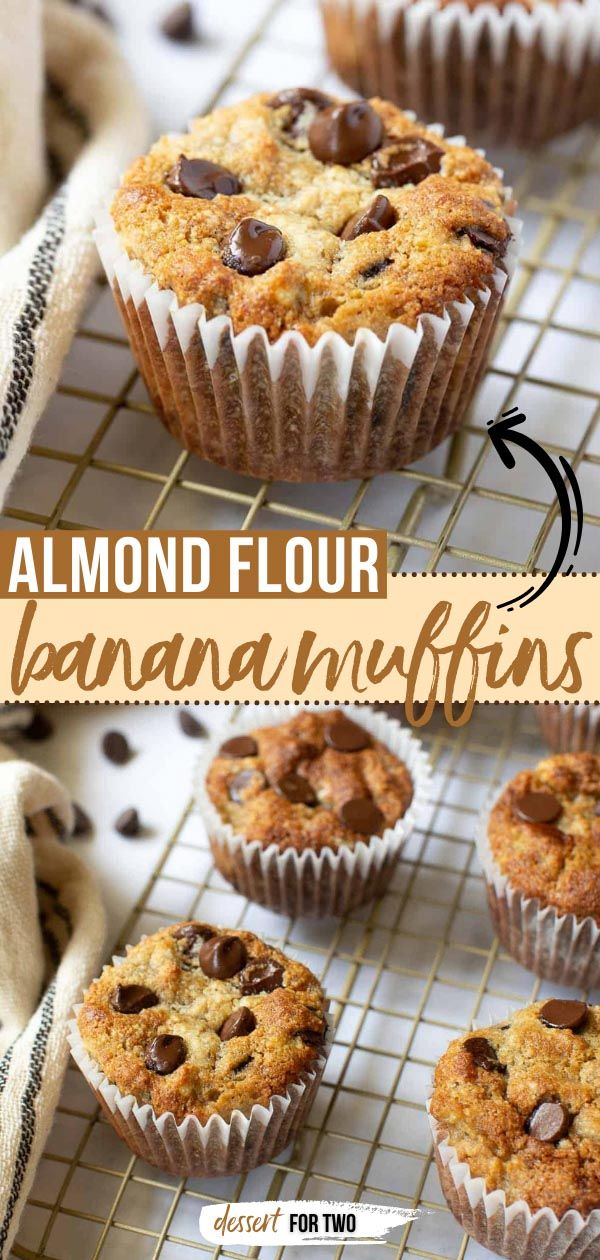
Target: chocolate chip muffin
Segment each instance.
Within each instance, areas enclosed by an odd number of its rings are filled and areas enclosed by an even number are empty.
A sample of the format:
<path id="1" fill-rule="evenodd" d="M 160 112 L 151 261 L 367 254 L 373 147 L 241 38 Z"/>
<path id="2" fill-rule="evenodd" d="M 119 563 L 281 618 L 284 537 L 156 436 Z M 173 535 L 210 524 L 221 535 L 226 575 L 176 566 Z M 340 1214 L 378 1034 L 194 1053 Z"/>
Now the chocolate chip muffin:
<path id="1" fill-rule="evenodd" d="M 320 0 L 330 59 L 338 74 L 359 93 L 384 95 L 416 111 L 419 116 L 438 119 L 453 134 L 465 134 L 492 143 L 539 144 L 596 116 L 600 105 L 600 17 L 596 0 L 464 0 L 458 5 L 448 0 L 407 0 Z"/>
<path id="2" fill-rule="evenodd" d="M 478 153 L 459 142 L 451 143 L 383 99 L 343 102 L 314 89 L 296 88 L 273 95 L 262 94 L 193 121 L 187 134 L 165 136 L 131 166 L 113 200 L 109 227 L 97 237 L 142 371 L 159 412 L 176 435 L 191 449 L 239 471 L 292 479 L 331 479 L 398 467 L 424 453 L 457 426 L 468 403 L 512 263 L 511 204 L 498 172 Z"/>
<path id="3" fill-rule="evenodd" d="M 530 1256 L 542 1260 L 546 1255 L 597 1254 L 593 1244 L 588 1252 L 581 1244 L 600 1240 L 600 1104 L 600 1007 L 573 1000 L 553 999 L 524 1008 L 500 1024 L 455 1039 L 437 1065 L 429 1108 L 434 1134 L 434 1149 L 442 1186 L 451 1210 L 465 1229 L 483 1244 L 514 1260 Z M 547 1219 L 532 1232 L 530 1214 L 542 1211 Z M 577 1224 L 574 1213 L 584 1219 Z"/>
<path id="4" fill-rule="evenodd" d="M 536 714 L 544 740 L 554 752 L 578 752 L 587 751 L 596 753 L 600 751 L 600 705 L 544 704 L 536 707 Z"/>
<path id="5" fill-rule="evenodd" d="M 123 1134 L 131 1147 L 148 1159 L 147 1146 L 163 1124 L 170 1132 L 169 1143 L 157 1146 L 155 1162 L 168 1169 L 193 1157 L 202 1130 L 205 1135 L 215 1117 L 226 1123 L 216 1126 L 222 1142 L 213 1149 L 214 1169 L 209 1155 L 194 1164 L 204 1175 L 253 1165 L 286 1145 L 302 1117 L 323 1070 L 327 1006 L 321 986 L 309 970 L 248 932 L 223 929 L 192 921 L 165 928 L 135 945 L 117 965 L 107 967 L 87 991 L 76 1020 L 80 1046 L 108 1086 L 100 1093 L 122 1133 L 122 1099 L 133 1098 L 138 1109 L 151 1108 L 152 1124 L 137 1123 Z M 235 1133 L 248 1122 L 261 1136 L 260 1158 L 255 1158 L 257 1141 L 240 1153 L 229 1131 L 233 1124 Z M 279 1122 L 273 1126 L 255 1110 L 269 1108 Z"/>
<path id="6" fill-rule="evenodd" d="M 480 850 L 486 876 L 492 917 L 503 944 L 517 960 L 546 978 L 584 986 L 595 983 L 600 974 L 597 944 L 600 930 L 600 757 L 590 753 L 573 753 L 548 757 L 533 770 L 523 770 L 505 789 L 490 812 L 486 833 L 480 837 Z"/>
<path id="7" fill-rule="evenodd" d="M 287 913 L 338 913 L 378 894 L 387 884 L 422 791 L 426 768 L 420 745 L 409 733 L 383 715 L 360 709 L 353 718 L 336 710 L 304 711 L 277 724 L 267 710 L 261 725 L 252 725 L 252 713 L 247 716 L 247 729 L 209 752 L 202 772 L 201 801 L 215 861 L 222 874 L 244 895 Z"/>

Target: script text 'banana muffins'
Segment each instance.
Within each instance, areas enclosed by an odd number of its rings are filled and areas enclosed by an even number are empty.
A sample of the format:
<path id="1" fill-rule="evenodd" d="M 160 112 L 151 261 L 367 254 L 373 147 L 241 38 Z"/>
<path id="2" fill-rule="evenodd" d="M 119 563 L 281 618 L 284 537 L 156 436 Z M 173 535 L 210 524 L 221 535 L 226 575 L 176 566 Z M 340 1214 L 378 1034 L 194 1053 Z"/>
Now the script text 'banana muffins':
<path id="1" fill-rule="evenodd" d="M 571 1257 L 596 1257 L 600 1252 L 600 1007 L 554 998 L 519 1011 L 501 1023 L 466 1034 L 452 1042 L 436 1067 L 433 1094 L 428 1104 L 437 1168 L 448 1205 L 463 1228 L 489 1250 L 512 1260 L 566 1260 Z"/>
<path id="2" fill-rule="evenodd" d="M 203 1176 L 226 1175 L 254 1167 L 274 1157 L 292 1141 L 314 1098 L 325 1065 L 326 1003 L 320 984 L 308 969 L 250 934 L 188 921 L 165 929 L 139 942 L 89 986 L 70 1033 L 72 1053 L 115 1129 L 138 1156 L 170 1173 Z"/>
<path id="3" fill-rule="evenodd" d="M 313 89 L 298 88 L 272 96 L 264 94 L 193 121 L 187 134 L 164 137 L 130 168 L 95 236 L 139 365 L 155 405 L 170 430 L 189 450 L 237 472 L 293 481 L 320 481 L 368 475 L 401 467 L 421 457 L 460 426 L 480 377 L 515 259 L 518 225 L 508 217 L 513 207 L 500 176 L 480 154 L 460 143 L 451 143 L 384 100 L 341 102 Z"/>
<path id="4" fill-rule="evenodd" d="M 357 92 L 384 96 L 416 111 L 420 117 L 439 119 L 449 132 L 496 143 L 539 144 L 600 114 L 600 7 L 597 0 L 321 0 L 329 56 L 336 71 Z"/>
<path id="5" fill-rule="evenodd" d="M 517 961 L 543 978 L 586 989 L 600 980 L 600 757 L 590 753 L 559 754 L 541 761 L 535 769 L 523 771 L 506 787 L 483 822 L 478 839 L 479 853 L 487 883 L 488 897 L 495 928 L 504 947 Z"/>

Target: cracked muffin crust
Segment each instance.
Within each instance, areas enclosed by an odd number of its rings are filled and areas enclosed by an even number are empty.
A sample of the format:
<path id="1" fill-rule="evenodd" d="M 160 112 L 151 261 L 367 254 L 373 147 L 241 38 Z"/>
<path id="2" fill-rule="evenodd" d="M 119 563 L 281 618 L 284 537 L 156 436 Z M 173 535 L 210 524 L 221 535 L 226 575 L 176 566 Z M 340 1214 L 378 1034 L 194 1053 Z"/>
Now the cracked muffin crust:
<path id="1" fill-rule="evenodd" d="M 209 316 L 230 315 L 236 334 L 253 325 L 263 326 L 272 342 L 288 329 L 298 330 L 311 345 L 330 330 L 352 342 L 359 328 L 367 327 L 383 339 L 395 321 L 413 328 L 422 312 L 442 313 L 444 306 L 488 285 L 506 250 L 511 235 L 506 220 L 505 192 L 498 174 L 483 157 L 465 145 L 452 145 L 384 100 L 344 102 L 310 89 L 293 89 L 276 95 L 262 94 L 193 121 L 187 134 L 163 137 L 129 168 L 112 204 L 112 217 L 123 249 L 183 304 L 201 303 Z"/>
<path id="2" fill-rule="evenodd" d="M 108 966 L 87 991 L 76 1023 L 87 1053 L 125 1097 L 131 1093 L 139 1104 L 150 1103 L 157 1115 L 171 1111 L 179 1123 L 192 1114 L 203 1124 L 215 1113 L 228 1120 L 236 1108 L 247 1114 L 255 1104 L 265 1105 L 315 1065 L 326 1035 L 326 1001 L 320 984 L 309 970 L 248 932 L 223 929 L 191 921 L 166 928 L 137 943 L 118 966 Z"/>
<path id="3" fill-rule="evenodd" d="M 414 788 L 406 765 L 361 725 L 336 710 L 324 713 L 301 713 L 287 722 L 269 727 L 260 727 L 248 734 L 227 740 L 209 767 L 206 783 L 208 795 L 223 820 L 230 823 L 236 832 L 266 847 L 275 843 L 282 851 L 292 849 L 299 853 L 309 849 L 319 854 L 324 848 L 352 847 L 396 823 L 408 811 Z"/>
<path id="4" fill-rule="evenodd" d="M 507 1205 L 523 1199 L 533 1211 L 549 1207 L 559 1218 L 573 1208 L 585 1216 L 600 1205 L 600 1007 L 556 999 L 526 1007 L 501 1024 L 469 1033 L 452 1042 L 436 1067 L 430 1111 L 442 1129 L 438 1141 L 444 1136 L 469 1167 L 471 1178 L 483 1177 L 487 1191 L 504 1190 Z"/>
<path id="5" fill-rule="evenodd" d="M 493 859 L 512 887 L 526 897 L 537 898 L 543 906 L 551 905 L 561 914 L 572 914 L 579 918 L 590 916 L 600 925 L 600 757 L 591 753 L 558 754 L 542 760 L 535 769 L 522 771 L 505 789 L 491 811 L 488 827 L 488 840 Z"/>

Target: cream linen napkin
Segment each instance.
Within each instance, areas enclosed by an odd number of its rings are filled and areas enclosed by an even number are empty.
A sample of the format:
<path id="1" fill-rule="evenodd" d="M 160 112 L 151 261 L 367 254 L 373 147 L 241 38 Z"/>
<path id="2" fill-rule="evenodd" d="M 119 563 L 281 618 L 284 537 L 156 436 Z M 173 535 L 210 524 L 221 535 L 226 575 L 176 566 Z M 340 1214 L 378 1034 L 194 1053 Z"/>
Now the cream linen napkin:
<path id="1" fill-rule="evenodd" d="M 146 115 L 107 25 L 60 0 L 1 0 L 0 38 L 0 509 L 9 485 L 29 445 L 34 428 L 58 379 L 61 364 L 71 341 L 97 260 L 91 234 L 94 217 L 130 159 L 146 144 Z"/>
<path id="2" fill-rule="evenodd" d="M 5 745 L 0 745 L 0 1258 L 8 1257 L 16 1229 L 55 1113 L 68 1056 L 65 1029 L 74 1005 L 97 968 L 104 937 L 104 915 L 95 883 L 84 865 L 68 847 L 58 841 L 46 810 L 68 830 L 72 825 L 72 809 L 67 795 L 57 780 L 44 771 L 16 758 Z"/>

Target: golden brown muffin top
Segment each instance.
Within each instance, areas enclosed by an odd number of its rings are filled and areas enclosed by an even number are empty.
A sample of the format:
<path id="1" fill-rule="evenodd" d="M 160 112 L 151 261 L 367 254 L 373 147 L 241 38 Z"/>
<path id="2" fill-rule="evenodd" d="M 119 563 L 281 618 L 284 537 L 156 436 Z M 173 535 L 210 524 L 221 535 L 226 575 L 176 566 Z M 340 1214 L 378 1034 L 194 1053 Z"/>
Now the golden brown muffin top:
<path id="1" fill-rule="evenodd" d="M 584 1003 L 552 1000 L 525 1008 L 501 1024 L 466 1034 L 453 1041 L 437 1065 L 430 1110 L 461 1160 L 468 1163 L 472 1177 L 484 1177 L 487 1191 L 504 1190 L 508 1204 L 525 1199 L 532 1211 L 545 1207 L 553 1210 L 559 1218 L 572 1208 L 585 1215 L 600 1205 L 600 1006 L 586 1007 Z"/>
<path id="2" fill-rule="evenodd" d="M 272 844 L 299 852 L 357 845 L 393 826 L 405 814 L 413 795 L 412 781 L 406 766 L 384 744 L 370 736 L 363 726 L 336 710 L 324 713 L 302 712 L 287 722 L 270 727 L 259 727 L 249 734 L 227 740 L 209 767 L 206 784 L 208 795 L 223 820 L 230 823 L 236 832 L 267 847 Z"/>
<path id="3" fill-rule="evenodd" d="M 394 321 L 413 327 L 422 312 L 442 313 L 444 306 L 489 283 L 506 250 L 510 235 L 505 219 L 505 190 L 487 160 L 465 145 L 452 145 L 384 100 L 347 103 L 305 88 L 277 95 L 262 94 L 192 121 L 188 134 L 164 136 L 129 168 L 113 201 L 112 216 L 123 247 L 164 288 L 172 289 L 181 304 L 201 303 L 209 316 L 230 315 L 236 333 L 256 324 L 263 327 L 273 342 L 286 330 L 296 329 L 313 345 L 326 331 L 336 331 L 350 342 L 362 326 L 384 339 Z M 254 274 L 243 273 L 251 256 L 262 270 Z M 247 220 L 257 220 L 261 229 L 248 228 Z"/>
<path id="4" fill-rule="evenodd" d="M 600 757 L 590 753 L 572 753 L 553 756 L 541 761 L 535 769 L 522 771 L 505 789 L 491 812 L 488 829 L 488 837 L 493 859 L 512 886 L 528 897 L 537 898 L 544 905 L 553 905 L 560 914 L 571 913 L 580 918 L 592 915 L 600 924 Z"/>
<path id="5" fill-rule="evenodd" d="M 138 942 L 118 966 L 108 966 L 87 990 L 77 1023 L 87 1053 L 123 1095 L 133 1095 L 139 1104 L 150 1103 L 157 1114 L 172 1112 L 179 1123 L 192 1114 L 203 1124 L 215 1113 L 228 1120 L 236 1108 L 247 1114 L 254 1104 L 268 1105 L 272 1096 L 284 1094 L 288 1085 L 314 1066 L 326 1034 L 325 999 L 321 987 L 311 971 L 249 933 L 190 922 L 168 927 Z"/>

